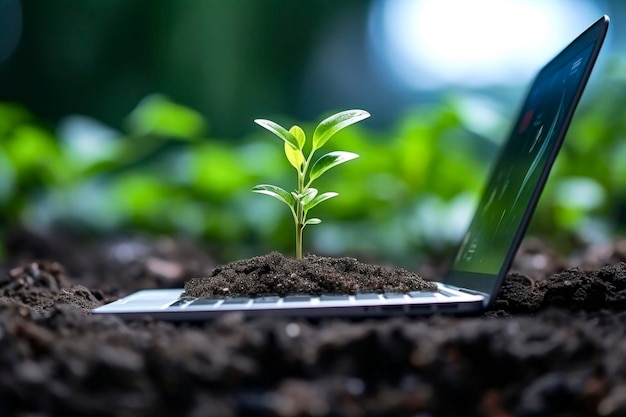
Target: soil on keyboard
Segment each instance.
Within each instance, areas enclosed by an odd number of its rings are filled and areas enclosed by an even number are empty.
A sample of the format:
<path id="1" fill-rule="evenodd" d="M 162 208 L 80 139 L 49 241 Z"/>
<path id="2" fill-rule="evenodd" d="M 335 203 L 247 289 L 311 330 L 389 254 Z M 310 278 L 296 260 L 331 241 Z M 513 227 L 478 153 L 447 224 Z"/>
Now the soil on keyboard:
<path id="1" fill-rule="evenodd" d="M 186 282 L 183 297 L 240 297 L 277 295 L 281 296 L 294 295 L 351 294 L 367 292 L 381 293 L 385 292 L 404 293 L 412 291 L 437 291 L 436 285 L 423 279 L 417 274 L 401 268 L 391 268 L 362 263 L 351 257 L 334 258 L 309 255 L 300 260 L 288 258 L 277 252 L 273 252 L 267 255 L 241 260 L 217 267 L 206 277 L 194 278 Z"/>

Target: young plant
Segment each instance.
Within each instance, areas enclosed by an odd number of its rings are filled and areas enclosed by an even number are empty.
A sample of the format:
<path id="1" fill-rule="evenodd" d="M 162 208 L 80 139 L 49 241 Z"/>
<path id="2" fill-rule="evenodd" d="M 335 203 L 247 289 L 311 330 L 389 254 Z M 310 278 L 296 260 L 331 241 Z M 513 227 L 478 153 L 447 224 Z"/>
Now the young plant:
<path id="1" fill-rule="evenodd" d="M 284 150 L 289 163 L 297 170 L 297 189 L 291 193 L 277 186 L 267 184 L 263 184 L 253 187 L 253 192 L 269 195 L 281 201 L 289 206 L 294 220 L 295 228 L 296 258 L 302 260 L 302 249 L 303 231 L 306 226 L 321 223 L 320 218 L 307 218 L 309 211 L 322 202 L 339 195 L 335 192 L 326 192 L 319 194 L 317 189 L 312 187 L 313 182 L 328 170 L 338 165 L 359 157 L 356 153 L 341 151 L 335 151 L 324 154 L 311 164 L 314 153 L 318 150 L 338 131 L 348 126 L 367 118 L 371 115 L 363 110 L 348 110 L 333 115 L 320 122 L 314 132 L 308 155 L 305 157 L 306 134 L 299 126 L 295 125 L 288 130 L 273 121 L 262 119 L 255 119 L 256 123 L 268 130 L 284 141 Z"/>

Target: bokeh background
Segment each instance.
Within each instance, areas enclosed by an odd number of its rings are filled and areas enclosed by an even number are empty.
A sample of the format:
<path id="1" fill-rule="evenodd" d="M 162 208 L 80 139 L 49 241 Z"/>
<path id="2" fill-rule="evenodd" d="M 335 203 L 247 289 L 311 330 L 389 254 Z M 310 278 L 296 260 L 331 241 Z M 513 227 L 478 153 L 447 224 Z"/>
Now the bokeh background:
<path id="1" fill-rule="evenodd" d="M 324 222 L 305 231 L 305 251 L 333 255 L 364 255 L 410 267 L 422 254 L 446 253 L 461 236 L 494 157 L 534 71 L 604 13 L 611 15 L 613 27 L 531 226 L 531 232 L 562 248 L 607 241 L 624 232 L 626 215 L 626 3 L 618 0 L 308 0 L 296 1 L 274 0 L 57 0 L 35 1 L 0 0 L 0 233 L 19 228 L 96 240 L 112 235 L 181 236 L 198 240 L 225 261 L 276 250 L 293 254 L 293 229 L 287 209 L 275 200 L 249 192 L 253 184 L 270 183 L 293 189 L 295 179 L 278 140 L 252 122 L 254 118 L 269 118 L 287 126 L 297 123 L 310 133 L 321 118 L 340 109 L 363 108 L 373 117 L 340 133 L 325 148 L 357 152 L 362 157 L 326 174 L 317 184 L 322 191 L 338 191 L 341 196 L 316 207 L 314 215 Z"/>

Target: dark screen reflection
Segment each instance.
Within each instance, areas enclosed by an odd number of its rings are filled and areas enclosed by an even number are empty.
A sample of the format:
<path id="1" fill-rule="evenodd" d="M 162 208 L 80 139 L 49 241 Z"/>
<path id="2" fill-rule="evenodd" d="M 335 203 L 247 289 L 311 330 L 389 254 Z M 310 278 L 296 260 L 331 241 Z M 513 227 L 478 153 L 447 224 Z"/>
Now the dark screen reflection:
<path id="1" fill-rule="evenodd" d="M 498 274 L 528 206 L 548 158 L 557 142 L 556 137 L 562 129 L 568 112 L 572 105 L 585 68 L 592 51 L 591 45 L 565 65 L 541 76 L 533 86 L 510 138 L 505 147 L 478 207 L 476 216 L 473 220 L 457 255 L 453 269 L 477 273 Z"/>

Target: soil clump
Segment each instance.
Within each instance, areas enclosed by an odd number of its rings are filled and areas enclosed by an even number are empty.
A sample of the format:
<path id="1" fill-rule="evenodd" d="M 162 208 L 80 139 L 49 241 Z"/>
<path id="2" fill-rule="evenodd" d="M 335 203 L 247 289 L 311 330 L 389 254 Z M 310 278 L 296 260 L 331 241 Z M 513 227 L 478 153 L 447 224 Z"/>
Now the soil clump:
<path id="1" fill-rule="evenodd" d="M 216 267 L 207 277 L 194 278 L 186 282 L 183 297 L 201 298 L 230 296 L 234 297 L 243 296 L 247 297 L 276 295 L 283 296 L 291 295 L 354 294 L 358 292 L 395 292 L 402 293 L 412 291 L 437 291 L 436 285 L 423 279 L 417 274 L 401 268 L 389 268 L 362 263 L 350 257 L 333 258 L 309 255 L 300 260 L 289 258 L 277 252 L 266 255 L 238 261 Z"/>

